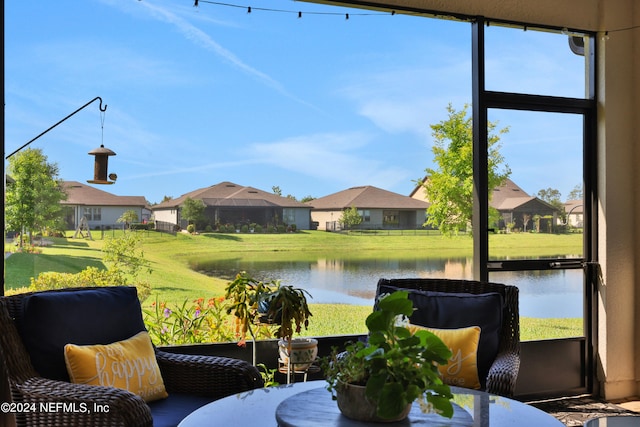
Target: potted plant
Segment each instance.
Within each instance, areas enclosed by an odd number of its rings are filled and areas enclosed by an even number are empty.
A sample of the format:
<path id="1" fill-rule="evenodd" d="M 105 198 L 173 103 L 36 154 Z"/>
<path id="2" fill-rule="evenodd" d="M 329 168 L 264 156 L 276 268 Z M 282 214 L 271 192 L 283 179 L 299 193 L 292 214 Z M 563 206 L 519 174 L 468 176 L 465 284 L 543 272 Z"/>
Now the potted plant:
<path id="1" fill-rule="evenodd" d="M 303 326 L 308 327 L 309 319 L 312 315 L 309 309 L 307 299 L 308 291 L 290 286 L 284 286 L 280 285 L 262 298 L 263 318 L 279 326 L 275 334 L 280 339 L 278 343 L 280 360 L 287 365 L 287 373 L 297 370 L 307 370 L 317 357 L 317 340 L 313 338 L 299 338 L 293 339 L 293 335 L 300 332 Z"/>
<path id="2" fill-rule="evenodd" d="M 419 398 L 429 407 L 445 417 L 451 418 L 453 414 L 452 395 L 449 386 L 442 381 L 438 371 L 438 364 L 446 364 L 452 352 L 437 336 L 426 330 L 420 330 L 414 333 L 397 320 L 411 315 L 413 307 L 406 291 L 397 291 L 381 298 L 377 305 L 378 309 L 370 314 L 365 321 L 370 333 L 366 343 L 361 341 L 348 344 L 345 351 L 341 352 L 334 348 L 331 354 L 322 360 L 322 367 L 332 396 L 345 416 L 363 421 L 398 421 L 406 418 L 414 401 Z"/>
<path id="3" fill-rule="evenodd" d="M 253 328 L 259 322 L 258 320 L 261 316 L 261 303 L 267 295 L 274 291 L 280 286 L 279 281 L 272 280 L 265 283 L 252 277 L 245 270 L 238 273 L 233 281 L 229 283 L 225 289 L 225 299 L 229 299 L 230 303 L 227 309 L 227 314 L 233 313 L 235 318 L 235 330 L 236 334 L 239 338 L 239 345 L 244 345 L 247 331 L 254 342 L 253 349 L 253 364 L 256 365 L 255 338 L 255 333 Z"/>
<path id="4" fill-rule="evenodd" d="M 260 324 L 265 324 L 278 326 L 274 336 L 280 338 L 279 344 L 280 358 L 287 364 L 292 363 L 294 369 L 302 370 L 307 369 L 317 356 L 317 340 L 310 338 L 304 338 L 292 339 L 294 333 L 299 333 L 303 327 L 308 328 L 309 318 L 312 314 L 309 309 L 307 301 L 308 291 L 290 286 L 282 286 L 279 280 L 260 281 L 252 277 L 245 271 L 241 271 L 236 276 L 235 280 L 229 283 L 226 289 L 225 297 L 231 301 L 226 313 L 235 315 L 236 334 L 240 337 L 239 345 L 243 344 L 248 332 L 254 342 L 253 358 L 254 366 L 256 361 L 255 348 L 255 336 L 254 327 Z"/>

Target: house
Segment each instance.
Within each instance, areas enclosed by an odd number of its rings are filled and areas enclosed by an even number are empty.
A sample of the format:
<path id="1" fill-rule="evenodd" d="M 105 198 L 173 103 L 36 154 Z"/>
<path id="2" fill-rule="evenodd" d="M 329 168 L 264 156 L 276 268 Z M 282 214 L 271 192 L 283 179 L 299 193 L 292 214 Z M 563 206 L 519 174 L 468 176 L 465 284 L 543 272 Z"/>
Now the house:
<path id="1" fill-rule="evenodd" d="M 536 197 L 529 195 L 511 180 L 507 179 L 503 185 L 494 189 L 489 202 L 489 206 L 496 209 L 500 215 L 500 219 L 498 222 L 498 229 L 512 228 L 523 231 L 528 231 L 538 226 L 543 232 L 551 226 L 557 223 L 558 211 L 554 206 Z M 410 193 L 410 197 L 425 201 L 427 197 L 425 189 L 422 185 L 417 185 L 415 189 Z M 540 221 L 536 224 L 536 217 L 541 217 Z"/>
<path id="2" fill-rule="evenodd" d="M 536 197 L 529 195 L 511 180 L 507 179 L 503 185 L 494 189 L 488 206 L 495 208 L 500 214 L 500 219 L 498 225 L 499 229 L 510 228 L 509 223 L 515 230 L 527 231 L 531 230 L 535 227 L 539 227 L 539 231 L 549 231 L 549 227 L 557 223 L 558 213 L 558 209 L 552 205 Z M 537 225 L 536 224 L 536 217 L 542 217 Z"/>
<path id="3" fill-rule="evenodd" d="M 578 228 L 582 228 L 584 225 L 584 204 L 583 200 L 568 200 L 564 205 L 566 216 L 564 223 L 570 227 Z"/>
<path id="4" fill-rule="evenodd" d="M 372 186 L 360 186 L 351 188 L 307 202 L 312 207 L 311 216 L 313 223 L 317 225 L 317 229 L 333 231 L 341 228 L 340 219 L 344 210 L 356 206 L 363 220 L 358 228 L 373 229 L 413 229 L 422 227 L 426 218 L 426 209 L 430 206 L 427 202 L 419 200 Z"/>
<path id="5" fill-rule="evenodd" d="M 76 181 L 64 181 L 63 187 L 67 195 L 67 199 L 60 202 L 65 210 L 65 221 L 69 229 L 77 229 L 83 217 L 86 218 L 88 227 L 92 229 L 103 227 L 113 227 L 122 226 L 116 222 L 126 211 L 134 210 L 137 214 L 141 223 L 150 220 L 151 211 L 144 196 L 119 196 Z"/>
<path id="6" fill-rule="evenodd" d="M 195 190 L 185 194 L 175 199 L 165 201 L 153 207 L 154 218 L 158 222 L 169 223 L 185 229 L 188 225 L 186 219 L 181 217 L 181 207 L 186 199 L 201 200 L 205 206 L 205 219 L 202 225 L 209 225 L 215 228 L 218 224 L 247 225 L 254 223 L 262 226 L 282 224 L 294 225 L 301 230 L 308 230 L 310 226 L 309 206 L 296 200 L 260 190 L 252 187 L 243 186 L 230 182 L 222 182 L 212 186 Z"/>

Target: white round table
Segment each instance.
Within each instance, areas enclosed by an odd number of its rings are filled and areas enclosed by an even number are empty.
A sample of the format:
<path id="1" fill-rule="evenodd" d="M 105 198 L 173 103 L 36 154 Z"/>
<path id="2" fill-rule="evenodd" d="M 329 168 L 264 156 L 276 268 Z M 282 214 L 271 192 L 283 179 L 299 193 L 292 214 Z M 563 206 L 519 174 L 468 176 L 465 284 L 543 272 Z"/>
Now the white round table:
<path id="1" fill-rule="evenodd" d="M 248 425 L 264 427 L 277 426 L 276 411 L 279 405 L 287 399 L 300 393 L 325 387 L 327 382 L 320 380 L 254 390 L 226 397 L 203 406 L 186 417 L 177 427 L 200 427 L 208 425 L 233 426 L 243 426 Z M 552 416 L 534 407 L 518 401 L 486 393 L 481 391 L 452 387 L 454 402 L 469 414 L 474 427 L 510 427 L 514 426 L 525 427 L 565 427 L 562 423 Z M 308 416 L 301 417 L 299 426 L 314 425 L 313 405 L 318 399 L 314 402 L 309 402 Z M 349 420 L 341 415 L 335 419 L 329 420 L 326 427 L 344 425 Z M 438 425 L 456 425 L 446 418 L 442 418 Z M 400 425 L 412 425 L 412 415 Z M 422 421 L 416 419 L 416 424 L 425 425 Z M 318 397 L 316 393 L 306 394 Z M 364 427 L 367 423 L 358 423 Z M 380 427 L 379 422 L 373 425 Z M 329 391 L 326 391 L 329 400 Z M 307 418 L 309 423 L 305 424 Z"/>

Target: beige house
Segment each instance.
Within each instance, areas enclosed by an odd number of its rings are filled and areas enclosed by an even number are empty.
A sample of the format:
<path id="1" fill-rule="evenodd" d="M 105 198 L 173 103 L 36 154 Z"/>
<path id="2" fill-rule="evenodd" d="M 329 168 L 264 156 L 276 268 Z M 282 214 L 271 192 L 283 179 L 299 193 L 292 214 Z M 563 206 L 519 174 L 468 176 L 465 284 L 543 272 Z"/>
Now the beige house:
<path id="1" fill-rule="evenodd" d="M 247 225 L 254 223 L 264 227 L 270 224 L 279 224 L 296 225 L 297 229 L 306 230 L 310 228 L 309 206 L 295 200 L 251 187 L 243 186 L 230 182 L 222 182 L 212 186 L 198 189 L 185 194 L 177 198 L 163 202 L 153 207 L 154 219 L 158 222 L 175 225 L 183 229 L 187 227 L 187 220 L 181 217 L 181 209 L 185 199 L 202 200 L 205 206 L 205 219 L 197 226 L 200 228 L 209 225 L 215 229 L 218 224 Z"/>
<path id="2" fill-rule="evenodd" d="M 494 189 L 489 202 L 489 206 L 496 209 L 500 215 L 500 219 L 496 227 L 502 230 L 507 228 L 507 227 L 522 231 L 528 231 L 533 229 L 535 225 L 535 218 L 538 216 L 546 218 L 540 220 L 540 226 L 541 230 L 546 230 L 558 221 L 558 210 L 550 204 L 536 197 L 528 195 L 523 189 L 518 186 L 511 180 L 507 179 L 503 185 Z M 420 200 L 426 200 L 427 197 L 425 189 L 422 185 L 417 185 L 415 189 L 410 193 L 410 197 Z"/>
<path id="3" fill-rule="evenodd" d="M 584 226 L 584 202 L 581 200 L 569 200 L 564 204 L 565 211 L 567 215 L 566 224 L 572 227 L 581 228 Z"/>
<path id="4" fill-rule="evenodd" d="M 426 210 L 429 205 L 428 203 L 372 186 L 354 187 L 307 202 L 311 207 L 311 221 L 318 230 L 337 231 L 341 230 L 343 226 L 340 222 L 343 211 L 352 207 L 356 207 L 362 219 L 362 223 L 357 227 L 363 229 L 411 229 L 422 228 L 426 218 Z"/>
<path id="5" fill-rule="evenodd" d="M 87 224 L 90 229 L 102 227 L 118 227 L 122 225 L 116 222 L 122 216 L 124 212 L 132 210 L 136 212 L 141 223 L 150 220 L 151 211 L 144 196 L 118 196 L 113 194 L 76 181 L 64 181 L 64 189 L 68 195 L 67 200 L 61 201 L 66 211 L 66 222 L 68 229 L 77 229 L 83 217 L 87 219 Z"/>

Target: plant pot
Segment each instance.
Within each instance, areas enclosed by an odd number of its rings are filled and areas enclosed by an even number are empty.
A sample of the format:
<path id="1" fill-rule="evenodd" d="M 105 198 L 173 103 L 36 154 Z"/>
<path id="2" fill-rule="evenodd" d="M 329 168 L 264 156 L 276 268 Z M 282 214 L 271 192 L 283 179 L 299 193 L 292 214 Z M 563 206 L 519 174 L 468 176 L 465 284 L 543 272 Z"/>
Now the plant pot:
<path id="1" fill-rule="evenodd" d="M 313 338 L 296 338 L 291 341 L 291 360 L 292 370 L 297 371 L 302 371 L 307 370 L 316 359 L 318 351 L 317 345 L 318 341 Z M 283 364 L 288 365 L 289 361 L 289 341 L 285 340 L 278 340 L 279 352 L 279 357 Z"/>
<path id="2" fill-rule="evenodd" d="M 337 402 L 339 409 L 343 415 L 351 419 L 367 422 L 395 422 L 403 420 L 407 418 L 412 406 L 411 402 L 397 417 L 389 419 L 377 417 L 377 404 L 371 401 L 367 398 L 365 392 L 367 387 L 358 385 L 350 384 L 340 383 L 336 390 Z"/>

